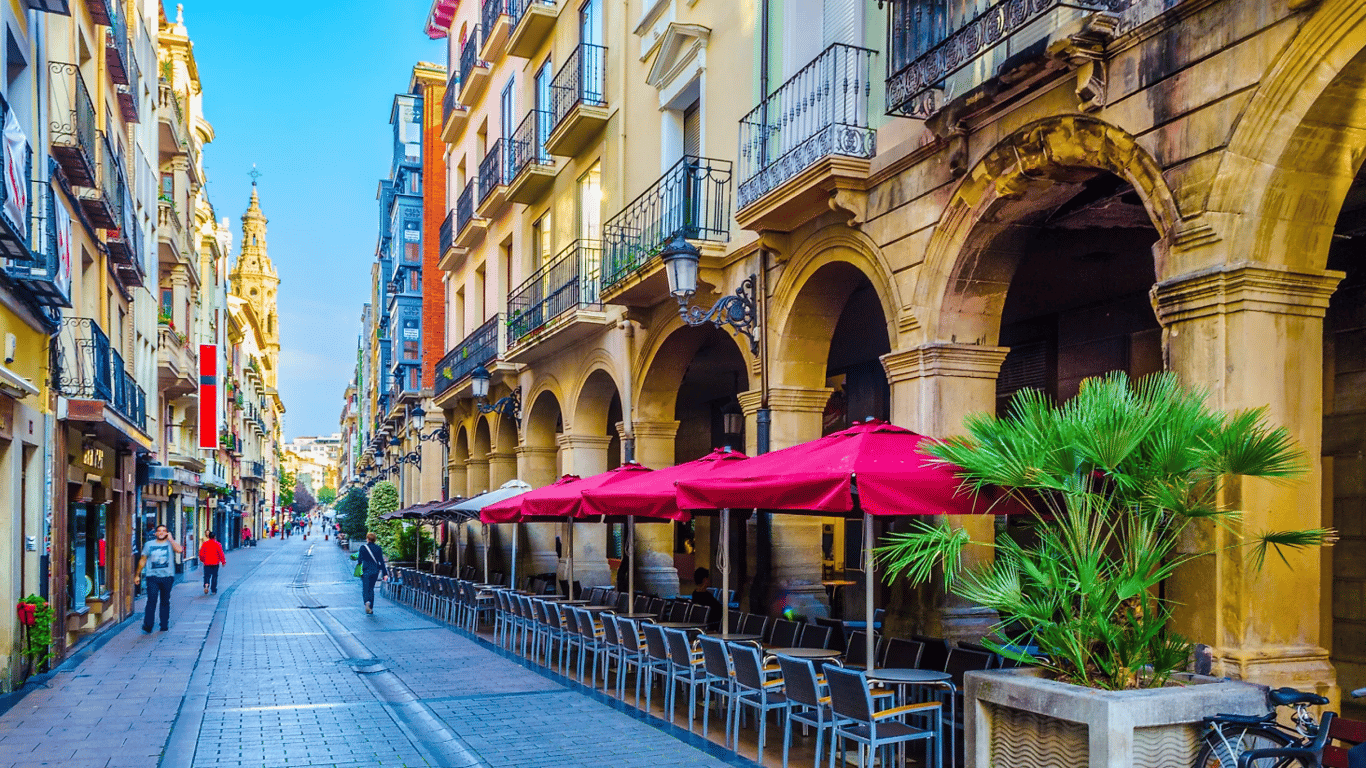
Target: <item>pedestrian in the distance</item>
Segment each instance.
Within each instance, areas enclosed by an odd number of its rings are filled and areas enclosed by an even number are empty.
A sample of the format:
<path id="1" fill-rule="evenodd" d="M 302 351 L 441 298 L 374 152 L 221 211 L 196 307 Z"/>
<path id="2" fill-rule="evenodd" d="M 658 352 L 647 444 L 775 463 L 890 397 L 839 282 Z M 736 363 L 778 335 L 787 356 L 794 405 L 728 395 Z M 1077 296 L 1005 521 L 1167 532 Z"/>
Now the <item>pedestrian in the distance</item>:
<path id="1" fill-rule="evenodd" d="M 243 547 L 250 546 L 251 544 L 252 533 L 250 527 L 244 526 L 242 530 L 241 540 Z"/>
<path id="2" fill-rule="evenodd" d="M 203 568 L 204 594 L 217 594 L 218 588 L 218 578 L 220 566 L 226 564 L 226 556 L 221 543 L 217 541 L 215 532 L 209 531 L 205 540 L 201 545 L 199 551 L 200 560 Z"/>
<path id="3" fill-rule="evenodd" d="M 373 613 L 374 594 L 376 582 L 381 575 L 388 577 L 388 571 L 382 548 L 376 543 L 376 534 L 369 531 L 366 535 L 366 544 L 362 545 L 357 557 L 362 567 L 362 595 L 367 615 Z"/>
<path id="4" fill-rule="evenodd" d="M 169 622 L 170 593 L 174 583 L 174 554 L 183 554 L 185 548 L 170 536 L 167 526 L 158 524 L 153 537 L 144 543 L 139 564 L 139 573 L 135 578 L 135 585 L 145 576 L 147 581 L 147 599 L 142 629 L 144 633 L 150 633 L 153 627 L 157 606 L 160 605 L 160 631 L 167 631 Z"/>

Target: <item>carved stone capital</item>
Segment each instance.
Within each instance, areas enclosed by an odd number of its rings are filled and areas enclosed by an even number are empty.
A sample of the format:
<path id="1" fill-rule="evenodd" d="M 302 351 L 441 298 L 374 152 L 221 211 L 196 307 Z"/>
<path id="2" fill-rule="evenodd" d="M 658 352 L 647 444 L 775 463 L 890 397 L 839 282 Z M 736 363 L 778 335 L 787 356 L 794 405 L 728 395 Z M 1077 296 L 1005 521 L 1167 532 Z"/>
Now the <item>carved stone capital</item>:
<path id="1" fill-rule="evenodd" d="M 834 390 L 830 388 L 807 388 L 778 386 L 769 388 L 769 405 L 772 410 L 791 413 L 823 413 Z M 742 409 L 747 416 L 757 413 L 762 403 L 762 394 L 757 391 L 749 391 L 738 394 L 737 398 Z"/>
<path id="2" fill-rule="evenodd" d="M 527 457 L 555 457 L 558 453 L 558 448 L 552 447 L 532 447 L 523 445 L 516 448 L 515 453 L 518 458 Z"/>
<path id="3" fill-rule="evenodd" d="M 880 358 L 886 372 L 889 384 L 893 384 L 933 377 L 983 379 L 994 380 L 998 375 L 1001 366 L 1009 349 L 1005 347 L 944 343 L 933 343 L 902 351 L 892 352 Z"/>
<path id="4" fill-rule="evenodd" d="M 681 422 L 674 420 L 669 421 L 640 421 L 634 422 L 633 427 L 634 436 L 638 439 L 661 439 L 674 440 Z"/>
<path id="5" fill-rule="evenodd" d="M 582 448 L 600 450 L 606 450 L 610 444 L 613 438 L 609 436 L 576 435 L 562 432 L 556 439 L 558 445 L 562 448 Z"/>
<path id="6" fill-rule="evenodd" d="M 1315 318 L 1323 318 L 1332 294 L 1345 275 L 1338 271 L 1300 272 L 1276 267 L 1258 266 L 1242 263 L 1204 270 L 1164 281 L 1153 287 L 1150 296 L 1158 318 L 1163 326 L 1219 315 L 1226 315 L 1241 312 L 1256 312 Z"/>

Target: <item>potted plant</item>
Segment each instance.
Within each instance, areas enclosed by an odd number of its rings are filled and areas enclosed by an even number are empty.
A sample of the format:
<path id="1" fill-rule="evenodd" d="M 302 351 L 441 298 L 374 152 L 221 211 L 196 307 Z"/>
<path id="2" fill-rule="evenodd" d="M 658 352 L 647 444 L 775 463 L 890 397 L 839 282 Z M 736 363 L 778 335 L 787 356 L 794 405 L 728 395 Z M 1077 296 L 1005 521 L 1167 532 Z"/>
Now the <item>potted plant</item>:
<path id="1" fill-rule="evenodd" d="M 983 641 L 999 653 L 1033 668 L 969 674 L 965 702 L 967 765 L 977 767 L 1026 763 L 1022 748 L 1043 765 L 1137 766 L 1190 765 L 1193 759 L 1200 716 L 1216 712 L 1264 713 L 1265 693 L 1253 686 L 1199 679 L 1183 673 L 1192 658 L 1193 644 L 1170 628 L 1175 603 L 1160 590 L 1161 582 L 1188 561 L 1214 554 L 1212 549 L 1189 551 L 1193 527 L 1212 523 L 1230 528 L 1253 566 L 1261 568 L 1271 552 L 1330 544 L 1334 534 L 1327 530 L 1264 532 L 1244 538 L 1228 524 L 1239 512 L 1221 505 L 1221 491 L 1231 477 L 1255 477 L 1284 482 L 1303 472 L 1305 458 L 1286 430 L 1268 425 L 1264 408 L 1228 414 L 1209 409 L 1203 393 L 1182 389 L 1173 374 L 1158 374 L 1133 382 L 1121 372 L 1085 381 L 1077 397 L 1059 406 L 1034 389 L 1016 393 L 1004 418 L 977 414 L 966 421 L 967 436 L 942 441 L 927 449 L 932 456 L 960 467 L 966 485 L 976 491 L 999 486 L 1032 513 L 1020 534 L 997 537 L 994 563 L 964 570 L 960 554 L 973 543 L 962 529 L 928 525 L 890 536 L 878 553 L 891 573 L 925 583 L 938 569 L 953 594 L 996 611 L 1000 619 L 996 635 Z"/>

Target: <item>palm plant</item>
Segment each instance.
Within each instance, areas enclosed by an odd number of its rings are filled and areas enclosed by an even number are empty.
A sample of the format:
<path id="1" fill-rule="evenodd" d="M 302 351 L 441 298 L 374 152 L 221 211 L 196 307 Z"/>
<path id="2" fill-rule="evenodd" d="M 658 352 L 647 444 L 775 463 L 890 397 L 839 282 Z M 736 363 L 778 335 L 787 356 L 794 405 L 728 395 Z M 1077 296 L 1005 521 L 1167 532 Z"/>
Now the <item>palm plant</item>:
<path id="1" fill-rule="evenodd" d="M 1335 534 L 1325 529 L 1247 534 L 1235 525 L 1240 512 L 1221 504 L 1221 491 L 1230 477 L 1257 477 L 1283 483 L 1304 471 L 1304 456 L 1285 429 L 1269 426 L 1264 408 L 1225 414 L 1208 408 L 1203 393 L 1182 389 L 1173 374 L 1158 374 L 1133 382 L 1121 372 L 1085 381 L 1077 397 L 1059 406 L 1035 389 L 1016 393 L 1005 418 L 977 414 L 966 421 L 967 436 L 936 443 L 926 450 L 935 458 L 958 466 L 966 487 L 975 492 L 998 486 L 1032 513 L 1023 536 L 997 538 L 992 564 L 964 571 L 960 555 L 972 541 L 964 530 L 926 523 L 908 532 L 891 534 L 877 551 L 891 578 L 902 576 L 923 584 L 940 568 L 947 588 L 960 597 L 996 611 L 1001 619 L 997 635 L 985 642 L 1009 658 L 1041 666 L 1061 681 L 1110 690 L 1161 686 L 1188 663 L 1192 644 L 1169 628 L 1175 604 L 1160 592 L 1160 583 L 1185 563 L 1215 553 L 1213 548 L 1191 552 L 1179 547 L 1192 527 L 1207 521 L 1230 530 L 1232 542 L 1260 569 L 1271 552 L 1330 544 Z"/>

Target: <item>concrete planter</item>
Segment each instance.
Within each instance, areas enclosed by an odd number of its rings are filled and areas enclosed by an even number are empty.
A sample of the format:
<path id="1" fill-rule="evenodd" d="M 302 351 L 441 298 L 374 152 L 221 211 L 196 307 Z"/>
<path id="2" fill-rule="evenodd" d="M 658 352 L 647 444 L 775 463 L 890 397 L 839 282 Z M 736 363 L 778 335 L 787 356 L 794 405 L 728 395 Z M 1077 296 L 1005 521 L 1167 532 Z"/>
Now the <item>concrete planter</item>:
<path id="1" fill-rule="evenodd" d="M 1260 686 L 1182 674 L 1174 685 L 1159 689 L 1127 691 L 1101 691 L 1044 679 L 1035 668 L 966 673 L 965 680 L 964 711 L 966 766 L 970 768 L 1171 768 L 1191 765 L 1198 750 L 1201 717 L 1215 713 L 1261 714 L 1267 711 L 1266 690 Z"/>

